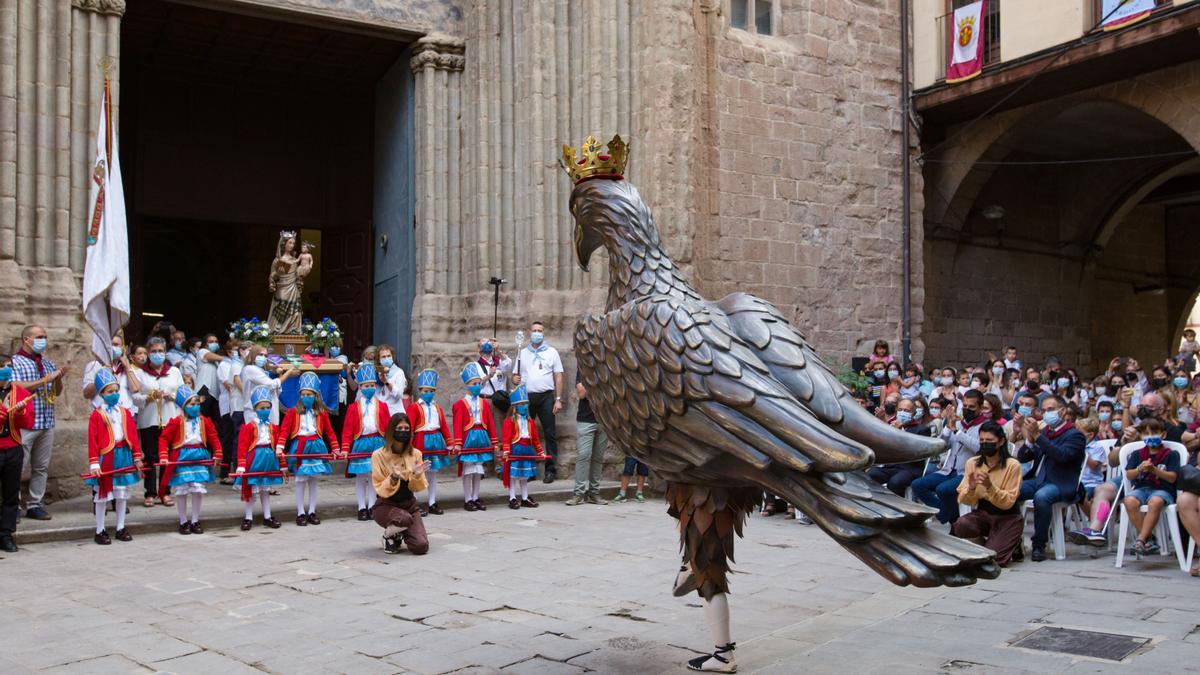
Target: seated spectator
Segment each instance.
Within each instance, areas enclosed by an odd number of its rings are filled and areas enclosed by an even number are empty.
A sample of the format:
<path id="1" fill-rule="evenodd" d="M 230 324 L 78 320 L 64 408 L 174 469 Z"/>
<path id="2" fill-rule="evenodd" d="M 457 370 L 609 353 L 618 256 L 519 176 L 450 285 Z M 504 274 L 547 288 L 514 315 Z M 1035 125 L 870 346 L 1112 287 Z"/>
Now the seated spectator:
<path id="1" fill-rule="evenodd" d="M 1171 374 L 1165 366 L 1159 365 L 1154 365 L 1146 390 L 1147 392 L 1158 391 L 1169 387 L 1173 389 L 1171 382 Z"/>
<path id="2" fill-rule="evenodd" d="M 983 393 L 988 393 L 991 386 L 991 379 L 986 373 L 978 372 L 973 372 L 970 377 L 970 381 L 969 388 L 974 389 Z"/>
<path id="3" fill-rule="evenodd" d="M 887 377 L 887 365 L 881 362 L 878 362 L 868 365 L 864 373 L 868 380 L 869 384 L 867 389 L 868 409 L 875 413 L 877 408 L 881 406 L 888 389 L 890 383 Z"/>
<path id="4" fill-rule="evenodd" d="M 881 485 L 885 485 L 896 495 L 903 496 L 912 482 L 923 474 L 927 460 L 919 460 L 913 462 L 875 466 L 867 470 L 870 478 Z M 919 422 L 915 415 L 915 403 L 910 399 L 905 398 L 899 400 L 895 417 L 890 423 L 906 432 L 924 436 L 929 436 L 929 426 Z"/>
<path id="5" fill-rule="evenodd" d="M 1018 352 L 1015 346 L 1010 345 L 1005 347 L 1004 354 L 1004 360 L 1006 368 L 1015 369 L 1019 371 L 1022 367 L 1022 363 L 1018 356 Z"/>
<path id="6" fill-rule="evenodd" d="M 893 391 L 885 394 L 882 404 L 876 408 L 875 413 L 876 417 L 891 425 L 895 420 L 901 397 L 898 391 Z"/>
<path id="7" fill-rule="evenodd" d="M 924 423 L 928 425 L 930 429 L 930 437 L 942 438 L 945 427 L 945 420 L 941 413 L 947 408 L 955 406 L 954 402 L 943 398 L 936 398 L 929 403 L 927 410 L 927 415 Z"/>
<path id="8" fill-rule="evenodd" d="M 942 410 L 942 417 L 946 427 L 942 437 L 949 439 L 950 447 L 938 469 L 913 481 L 911 485 L 916 500 L 939 509 L 938 520 L 943 523 L 953 523 L 958 517 L 957 491 L 967 460 L 978 452 L 980 426 L 989 419 L 983 412 L 983 395 L 975 390 L 969 390 L 964 395 L 962 419 L 958 417 L 953 406 L 946 405 Z"/>
<path id="9" fill-rule="evenodd" d="M 1021 384 L 1018 370 L 1012 369 L 1007 369 L 1001 374 L 999 383 L 994 383 L 993 387 L 1000 398 L 1005 412 L 1010 413 L 1015 404 L 1017 396 L 1021 388 Z"/>
<path id="10" fill-rule="evenodd" d="M 941 370 L 940 377 L 937 378 L 937 387 L 932 394 L 934 398 L 940 397 L 953 401 L 957 401 L 959 394 L 956 384 L 957 378 L 957 373 L 953 367 L 946 367 Z"/>
<path id="11" fill-rule="evenodd" d="M 1107 440 L 1117 438 L 1118 432 L 1112 428 L 1114 405 L 1112 400 L 1106 400 L 1096 404 L 1096 418 L 1098 426 L 1097 435 L 1097 440 Z"/>
<path id="12" fill-rule="evenodd" d="M 1131 489 L 1124 502 L 1129 518 L 1137 533 L 1137 538 L 1131 550 L 1135 555 L 1150 555 L 1159 551 L 1159 543 L 1150 539 L 1162 511 L 1175 502 L 1176 493 L 1175 483 L 1180 465 L 1178 454 L 1163 444 L 1164 426 L 1158 419 L 1148 418 L 1137 427 L 1143 446 L 1128 456 L 1124 469 L 1126 478 L 1130 481 Z M 1143 506 L 1147 506 L 1147 513 L 1143 515 L 1139 509 Z"/>
<path id="13" fill-rule="evenodd" d="M 890 348 L 889 343 L 885 340 L 876 340 L 872 353 L 868 358 L 868 366 L 872 366 L 876 363 L 881 363 L 885 365 L 890 364 L 894 362 L 894 358 L 890 353 Z"/>
<path id="14" fill-rule="evenodd" d="M 1022 444 L 1016 455 L 1019 462 L 1033 461 L 1037 464 L 1033 479 L 1022 481 L 1020 500 L 1033 499 L 1035 517 L 1031 559 L 1036 563 L 1044 560 L 1053 505 L 1058 502 L 1073 503 L 1076 499 L 1080 469 L 1084 457 L 1085 437 L 1065 418 L 1065 401 L 1054 395 L 1043 400 L 1041 406 L 1044 429 L 1040 429 L 1035 419 L 1025 418 L 1021 428 Z"/>
<path id="15" fill-rule="evenodd" d="M 1197 395 L 1190 374 L 1181 369 L 1175 371 L 1172 383 L 1175 390 L 1177 407 L 1176 408 L 1176 416 L 1180 423 L 1186 426 L 1190 425 L 1198 419 L 1196 412 L 1200 404 L 1200 399 Z"/>
<path id="16" fill-rule="evenodd" d="M 989 419 L 997 422 L 1003 424 L 1005 420 L 1002 403 L 995 394 L 985 394 L 981 410 L 984 415 Z"/>
<path id="17" fill-rule="evenodd" d="M 1181 485 L 1177 485 L 1177 514 L 1180 521 L 1189 534 L 1192 540 L 1200 542 L 1200 493 L 1191 491 Z M 1200 577 L 1200 555 L 1197 555 L 1190 570 L 1191 577 Z M 1200 452 L 1192 452 L 1189 461 L 1191 466 L 1200 468 Z"/>
<path id="18" fill-rule="evenodd" d="M 1117 485 L 1107 481 L 1105 474 L 1108 453 L 1101 443 L 1104 439 L 1099 437 L 1101 422 L 1093 418 L 1085 418 L 1076 422 L 1076 427 L 1084 436 L 1087 442 L 1085 449 L 1085 464 L 1080 478 L 1085 494 L 1083 508 L 1089 515 L 1088 526 L 1071 532 L 1069 536 L 1072 542 L 1079 545 L 1088 544 L 1095 546 L 1103 546 L 1107 542 L 1104 532 L 1108 516 L 1117 492 Z"/>
<path id="19" fill-rule="evenodd" d="M 956 390 L 960 397 L 969 389 L 972 388 L 971 378 L 973 373 L 970 369 L 965 368 L 958 371 L 957 378 L 957 386 Z"/>
<path id="20" fill-rule="evenodd" d="M 1070 376 L 1064 371 L 1051 371 L 1051 384 L 1053 388 L 1053 394 L 1063 399 L 1066 404 L 1079 403 L 1079 397 L 1074 385 L 1071 380 Z"/>
<path id="21" fill-rule="evenodd" d="M 985 537 L 985 546 L 996 552 L 996 562 L 1006 567 L 1014 558 L 1021 545 L 1024 526 L 1017 498 L 1021 482 L 1020 464 L 1008 454 L 1008 441 L 1002 427 L 994 421 L 988 421 L 979 427 L 979 454 L 969 460 L 965 468 L 965 478 L 957 488 L 957 502 L 975 509 L 960 518 L 951 526 L 951 534 L 963 538 Z"/>

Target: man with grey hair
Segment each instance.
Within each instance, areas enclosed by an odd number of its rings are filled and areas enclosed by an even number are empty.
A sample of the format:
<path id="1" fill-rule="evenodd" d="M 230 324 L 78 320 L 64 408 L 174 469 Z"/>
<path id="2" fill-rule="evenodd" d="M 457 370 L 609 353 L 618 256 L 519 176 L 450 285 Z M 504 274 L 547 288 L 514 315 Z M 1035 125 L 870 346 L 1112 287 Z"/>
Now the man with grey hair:
<path id="1" fill-rule="evenodd" d="M 49 520 L 51 516 L 44 507 L 43 502 L 53 446 L 55 419 L 55 403 L 63 388 L 63 377 L 67 372 L 67 368 L 58 369 L 53 362 L 44 356 L 48 346 L 48 336 L 44 327 L 34 324 L 24 327 L 21 337 L 21 348 L 12 358 L 12 385 L 31 391 L 34 401 L 34 425 L 22 434 L 22 443 L 26 460 L 30 465 L 31 472 L 29 481 L 26 517 L 36 520 Z"/>

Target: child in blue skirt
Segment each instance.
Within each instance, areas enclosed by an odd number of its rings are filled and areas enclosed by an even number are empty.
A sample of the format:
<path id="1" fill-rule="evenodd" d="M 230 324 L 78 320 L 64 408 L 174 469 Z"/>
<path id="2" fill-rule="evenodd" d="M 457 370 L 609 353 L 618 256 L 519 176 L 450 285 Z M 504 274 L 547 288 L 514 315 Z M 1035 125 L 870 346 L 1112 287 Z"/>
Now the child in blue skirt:
<path id="1" fill-rule="evenodd" d="M 502 446 L 507 470 L 504 477 L 509 490 L 509 509 L 537 508 L 538 503 L 528 496 L 528 480 L 536 475 L 536 460 L 519 459 L 524 456 L 530 457 L 542 455 L 542 447 L 535 424 L 529 418 L 528 396 L 524 385 L 519 385 L 510 394 L 510 416 L 504 421 Z M 515 496 L 519 486 L 521 496 L 520 500 Z"/>
<path id="2" fill-rule="evenodd" d="M 358 505 L 358 521 L 372 520 L 372 511 L 377 498 L 372 483 L 371 453 L 385 445 L 382 434 L 390 418 L 389 406 L 378 396 L 378 376 L 373 364 L 362 364 L 355 373 L 359 396 L 347 409 L 343 420 L 342 447 L 348 449 L 347 477 L 355 477 Z"/>
<path id="3" fill-rule="evenodd" d="M 464 498 L 464 511 L 483 511 L 487 508 L 480 500 L 481 480 L 484 474 L 484 463 L 494 459 L 494 453 L 498 453 L 499 445 L 493 423 L 490 401 L 480 397 L 484 375 L 483 367 L 472 361 L 463 368 L 461 375 L 468 392 L 464 398 L 455 402 L 452 409 L 455 437 L 455 450 L 458 454 L 459 468 L 463 480 Z"/>
<path id="4" fill-rule="evenodd" d="M 88 444 L 89 470 L 92 475 L 85 483 L 95 489 L 94 503 L 96 522 L 94 541 L 101 545 L 111 545 L 111 540 L 105 528 L 105 514 L 108 501 L 114 501 L 116 517 L 116 538 L 121 541 L 131 541 L 132 537 L 125 527 L 125 515 L 130 486 L 138 484 L 141 480 L 141 456 L 137 427 L 130 410 L 120 404 L 120 384 L 109 368 L 100 368 L 94 378 L 95 388 L 103 402 L 101 406 L 93 410 L 89 419 Z"/>
<path id="5" fill-rule="evenodd" d="M 221 461 L 222 451 L 216 427 L 209 419 L 200 415 L 200 397 L 186 384 L 176 389 L 175 402 L 181 413 L 170 420 L 159 437 L 159 456 L 166 458 L 170 463 L 164 467 L 160 480 L 159 495 L 167 494 L 167 488 L 175 498 L 180 520 L 179 534 L 203 534 L 200 518 L 203 496 L 207 493 L 206 484 L 214 480 L 214 469 Z"/>
<path id="6" fill-rule="evenodd" d="M 417 375 L 417 400 L 408 406 L 406 414 L 410 421 L 413 432 L 412 444 L 431 464 L 427 472 L 428 492 L 428 514 L 440 515 L 445 511 L 438 505 L 436 495 L 437 473 L 440 469 L 455 466 L 456 458 L 451 449 L 452 436 L 445 413 L 434 400 L 439 377 L 435 370 L 427 369 Z"/>
<path id="7" fill-rule="evenodd" d="M 245 516 L 240 530 L 247 531 L 252 527 L 253 494 L 259 495 L 262 507 L 264 525 L 273 529 L 280 528 L 280 522 L 272 517 L 270 505 L 270 492 L 272 487 L 283 483 L 282 468 L 284 464 L 282 453 L 274 452 L 273 443 L 278 428 L 270 422 L 273 397 L 271 388 L 258 386 L 251 394 L 251 402 L 255 415 L 254 419 L 247 419 L 240 429 L 234 483 L 241 490 L 241 498 L 245 506 Z M 257 475 L 275 473 L 280 475 Z M 243 474 L 257 474 L 248 476 Z"/>
<path id="8" fill-rule="evenodd" d="M 321 399 L 319 379 L 315 373 L 305 372 L 300 376 L 298 401 L 296 406 L 289 409 L 277 432 L 275 443 L 276 453 L 282 453 L 286 450 L 289 471 L 295 475 L 297 515 L 296 522 L 297 526 L 318 525 L 322 522 L 317 515 L 317 489 L 319 476 L 332 474 L 332 468 L 328 457 L 340 453 L 340 447 L 330 421 L 328 411 Z M 317 459 L 305 459 L 304 455 L 318 455 Z"/>

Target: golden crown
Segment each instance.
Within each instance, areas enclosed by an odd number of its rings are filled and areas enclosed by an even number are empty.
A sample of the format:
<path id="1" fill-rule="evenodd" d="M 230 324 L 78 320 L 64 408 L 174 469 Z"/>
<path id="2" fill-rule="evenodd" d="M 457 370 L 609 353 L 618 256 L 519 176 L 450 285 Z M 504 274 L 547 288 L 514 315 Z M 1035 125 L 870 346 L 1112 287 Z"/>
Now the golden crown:
<path id="1" fill-rule="evenodd" d="M 617 134 L 607 143 L 607 154 L 601 153 L 601 145 L 594 136 L 589 135 L 580 148 L 578 156 L 575 149 L 568 144 L 563 145 L 563 160 L 564 168 L 575 184 L 596 177 L 618 178 L 623 177 L 628 157 L 628 144 Z"/>

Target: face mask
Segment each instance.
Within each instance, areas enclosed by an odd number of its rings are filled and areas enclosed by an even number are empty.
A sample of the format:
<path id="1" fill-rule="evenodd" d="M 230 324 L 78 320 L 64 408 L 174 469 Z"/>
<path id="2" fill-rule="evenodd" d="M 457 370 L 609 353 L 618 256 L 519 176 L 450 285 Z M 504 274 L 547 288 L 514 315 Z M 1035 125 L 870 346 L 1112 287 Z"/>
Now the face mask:
<path id="1" fill-rule="evenodd" d="M 544 339 L 544 333 L 541 331 L 532 331 L 530 336 L 532 344 L 537 345 L 541 344 Z"/>
<path id="2" fill-rule="evenodd" d="M 431 403 L 434 398 L 434 392 L 422 392 L 420 395 L 421 400 L 426 403 Z"/>
<path id="3" fill-rule="evenodd" d="M 982 390 L 983 386 L 982 382 L 980 381 L 972 381 L 970 387 L 978 390 Z"/>
<path id="4" fill-rule="evenodd" d="M 942 412 L 941 408 L 936 407 L 932 407 L 928 410 L 931 417 L 938 417 Z"/>
<path id="5" fill-rule="evenodd" d="M 1098 419 L 1102 422 L 1108 422 L 1111 418 L 1111 412 L 1099 412 L 1098 415 Z"/>
<path id="6" fill-rule="evenodd" d="M 174 349 L 177 350 L 181 351 L 184 344 L 180 341 L 175 341 L 173 344 Z"/>
<path id="7" fill-rule="evenodd" d="M 516 409 L 519 415 L 526 417 L 528 416 L 528 404 L 521 404 L 516 406 Z"/>
<path id="8" fill-rule="evenodd" d="M 969 408 L 964 407 L 962 414 L 963 420 L 969 423 L 975 420 L 979 415 L 979 411 Z"/>
<path id="9" fill-rule="evenodd" d="M 1071 382 L 1069 378 L 1062 377 L 1057 379 L 1057 384 L 1059 389 L 1065 389 L 1069 386 Z"/>
<path id="10" fill-rule="evenodd" d="M 916 419 L 922 419 L 924 416 L 924 412 L 923 408 L 918 407 L 914 409 L 913 417 Z"/>
<path id="11" fill-rule="evenodd" d="M 1021 384 L 1020 380 L 1019 379 L 1015 379 L 1011 381 L 1011 386 L 1014 388 L 1019 388 Z"/>
<path id="12" fill-rule="evenodd" d="M 1095 392 L 1097 396 L 1104 396 L 1107 392 L 1107 388 L 1103 386 L 1095 387 Z"/>
<path id="13" fill-rule="evenodd" d="M 493 345 L 490 343 L 485 343 L 481 348 L 481 352 L 486 355 L 489 355 L 493 353 Z"/>
<path id="14" fill-rule="evenodd" d="M 111 348 L 111 352 L 114 359 L 119 359 L 123 354 L 123 348 L 121 347 L 115 346 Z"/>
<path id="15" fill-rule="evenodd" d="M 1152 388 L 1156 389 L 1160 388 L 1165 387 L 1167 382 L 1165 378 L 1153 378 L 1150 383 Z"/>
<path id="16" fill-rule="evenodd" d="M 1150 448 L 1158 448 L 1162 447 L 1163 443 L 1163 439 L 1159 436 L 1148 436 L 1142 439 L 1146 446 Z"/>
<path id="17" fill-rule="evenodd" d="M 219 350 L 219 343 L 214 342 L 210 342 L 205 345 L 209 351 L 214 353 Z"/>
<path id="18" fill-rule="evenodd" d="M 166 359 L 165 354 L 160 352 L 156 352 L 149 355 L 149 360 L 152 365 L 156 366 L 160 366 L 164 363 Z"/>
<path id="19" fill-rule="evenodd" d="M 390 357 L 384 357 L 379 359 L 380 365 L 385 368 L 391 368 L 394 364 L 394 360 Z"/>
<path id="20" fill-rule="evenodd" d="M 873 376 L 877 379 L 883 379 L 885 376 L 885 371 L 883 370 L 877 370 L 873 371 Z"/>
<path id="21" fill-rule="evenodd" d="M 1047 411 L 1043 413 L 1043 420 L 1049 428 L 1053 428 L 1057 427 L 1061 421 L 1061 413 L 1057 409 L 1052 411 Z"/>
<path id="22" fill-rule="evenodd" d="M 186 416 L 190 419 L 194 419 L 198 417 L 200 412 L 200 405 L 189 405 L 184 407 L 184 411 Z"/>
<path id="23" fill-rule="evenodd" d="M 370 400 L 374 396 L 376 392 L 376 388 L 373 386 L 369 387 L 360 387 L 360 390 L 363 396 L 366 400 Z"/>
<path id="24" fill-rule="evenodd" d="M 1032 415 L 1033 411 L 1032 407 L 1028 405 L 1019 405 L 1018 408 L 1018 414 L 1022 416 L 1027 417 Z"/>
<path id="25" fill-rule="evenodd" d="M 257 416 L 260 421 L 265 422 L 269 420 L 271 412 L 271 408 L 264 408 L 262 409 L 256 409 L 255 411 Z"/>
<path id="26" fill-rule="evenodd" d="M 954 381 L 952 377 L 947 376 L 943 376 L 940 381 L 943 386 L 951 386 Z"/>
<path id="27" fill-rule="evenodd" d="M 120 396 L 120 392 L 110 392 L 102 396 L 104 403 L 110 408 L 114 406 L 119 402 Z"/>
<path id="28" fill-rule="evenodd" d="M 999 449 L 997 444 L 992 442 L 980 442 L 979 446 L 980 454 L 986 457 L 990 457 L 996 455 Z"/>
<path id="29" fill-rule="evenodd" d="M 336 357 L 340 356 L 341 352 L 340 348 L 336 346 L 331 346 L 329 349 L 329 353 L 331 357 Z"/>
<path id="30" fill-rule="evenodd" d="M 897 414 L 897 419 L 902 425 L 906 425 L 910 423 L 913 419 L 913 413 L 906 411 L 899 411 Z"/>
<path id="31" fill-rule="evenodd" d="M 1123 426 L 1122 420 L 1118 419 L 1114 419 L 1111 423 L 1111 428 L 1115 431 L 1120 431 Z"/>
<path id="32" fill-rule="evenodd" d="M 411 431 L 409 430 L 396 429 L 393 432 L 392 436 L 394 440 L 400 443 L 405 444 L 409 443 L 411 439 Z"/>
<path id="33" fill-rule="evenodd" d="M 305 395 L 300 397 L 300 401 L 303 407 L 307 410 L 311 410 L 315 403 L 315 396 L 311 395 Z"/>
<path id="34" fill-rule="evenodd" d="M 1137 409 L 1137 416 L 1141 419 L 1148 419 L 1154 416 L 1154 411 L 1150 407 L 1146 406 L 1139 406 Z"/>
<path id="35" fill-rule="evenodd" d="M 1124 382 L 1115 382 L 1110 384 L 1110 389 L 1112 395 L 1116 396 L 1125 385 Z"/>
<path id="36" fill-rule="evenodd" d="M 888 371 L 888 377 L 894 379 L 899 377 L 899 372 L 897 371 Z"/>
<path id="37" fill-rule="evenodd" d="M 362 362 L 362 364 L 371 365 L 375 364 L 374 363 L 374 359 L 372 358 L 364 358 Z"/>
<path id="38" fill-rule="evenodd" d="M 884 408 L 885 413 L 889 415 L 895 415 L 897 408 L 897 404 L 893 403 L 885 403 Z"/>
<path id="39" fill-rule="evenodd" d="M 260 368 L 265 368 L 267 364 L 267 359 L 264 355 L 255 356 L 254 365 Z"/>
<path id="40" fill-rule="evenodd" d="M 1173 379 L 1173 383 L 1176 388 L 1185 388 L 1188 383 L 1188 378 L 1184 377 L 1176 377 Z"/>
<path id="41" fill-rule="evenodd" d="M 481 394 L 482 386 L 477 384 L 475 385 L 469 385 L 468 390 L 469 394 L 473 397 L 477 397 Z"/>
<path id="42" fill-rule="evenodd" d="M 48 343 L 46 338 L 35 338 L 32 345 L 33 351 L 38 354 L 42 353 L 46 350 Z"/>

